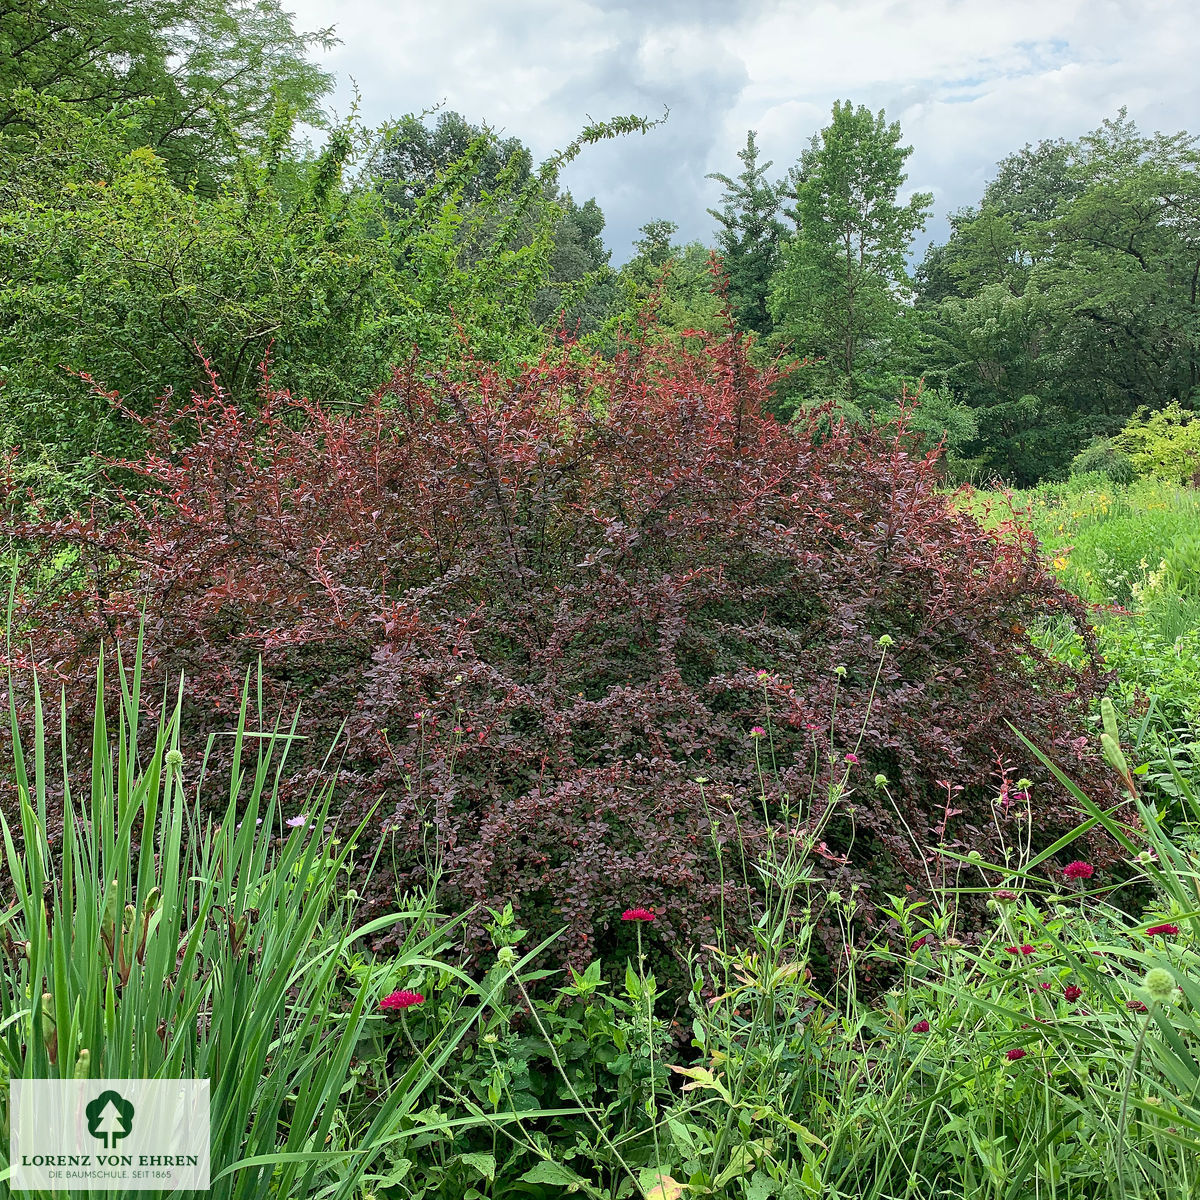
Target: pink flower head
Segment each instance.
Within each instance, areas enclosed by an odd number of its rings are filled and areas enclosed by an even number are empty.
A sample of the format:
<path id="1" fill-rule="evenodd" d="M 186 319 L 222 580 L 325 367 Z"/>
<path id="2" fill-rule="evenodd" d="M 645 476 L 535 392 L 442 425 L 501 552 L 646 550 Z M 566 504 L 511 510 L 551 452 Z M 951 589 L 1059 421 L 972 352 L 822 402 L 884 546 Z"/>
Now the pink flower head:
<path id="1" fill-rule="evenodd" d="M 930 1028 L 929 1022 L 926 1020 L 920 1020 L 912 1027 L 913 1033 L 924 1033 L 929 1032 Z"/>
<path id="2" fill-rule="evenodd" d="M 1126 1006 L 1129 1010 L 1143 1013 L 1148 1011 L 1146 1006 L 1142 1001 L 1134 999 L 1126 1000 Z"/>
<path id="3" fill-rule="evenodd" d="M 655 920 L 655 915 L 653 911 L 642 907 L 637 907 L 626 910 L 622 914 L 621 919 L 624 921 L 638 921 L 647 922 Z"/>
<path id="4" fill-rule="evenodd" d="M 380 1009 L 386 1011 L 399 1011 L 423 1003 L 425 998 L 422 994 L 406 989 L 402 989 L 391 993 L 383 998 L 380 1002 Z"/>
<path id="5" fill-rule="evenodd" d="M 1026 1050 L 1019 1048 L 1007 1050 L 1006 1057 L 1009 1061 L 1016 1061 L 1026 1056 Z"/>
<path id="6" fill-rule="evenodd" d="M 844 756 L 844 760 L 848 763 L 853 764 L 858 764 L 859 760 L 857 756 L 853 753 L 848 753 Z"/>
<path id="7" fill-rule="evenodd" d="M 1012 955 L 1019 955 L 1028 956 L 1034 953 L 1034 947 L 1028 944 L 1024 944 L 1019 946 L 1009 946 L 1005 948 L 1006 952 Z"/>
<path id="8" fill-rule="evenodd" d="M 1068 1002 L 1073 1003 L 1080 999 L 1082 995 L 1082 989 L 1075 985 L 1068 985 L 1064 990 L 1064 997 Z"/>
<path id="9" fill-rule="evenodd" d="M 750 735 L 753 738 L 760 738 L 765 736 L 766 732 L 764 728 L 757 725 L 751 728 Z"/>
<path id="10" fill-rule="evenodd" d="M 1094 868 L 1091 864 L 1081 861 L 1075 861 L 1068 864 L 1062 871 L 1066 879 L 1089 879 L 1094 873 Z"/>
<path id="11" fill-rule="evenodd" d="M 289 819 L 284 823 L 291 828 L 298 828 L 307 826 L 307 814 L 301 814 L 297 816 Z"/>
<path id="12" fill-rule="evenodd" d="M 1148 927 L 1145 931 L 1147 936 L 1166 935 L 1170 936 L 1177 935 L 1179 931 L 1176 924 L 1167 923 Z"/>
<path id="13" fill-rule="evenodd" d="M 915 951 L 926 945 L 928 939 L 928 935 L 924 935 L 912 942 L 911 951 Z"/>

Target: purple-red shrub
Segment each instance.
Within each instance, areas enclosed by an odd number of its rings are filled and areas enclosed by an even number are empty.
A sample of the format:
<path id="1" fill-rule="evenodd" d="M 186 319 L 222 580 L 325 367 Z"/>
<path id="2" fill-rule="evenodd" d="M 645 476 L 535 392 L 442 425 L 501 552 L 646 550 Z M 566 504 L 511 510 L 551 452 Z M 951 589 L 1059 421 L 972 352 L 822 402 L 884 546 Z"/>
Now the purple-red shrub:
<path id="1" fill-rule="evenodd" d="M 762 413 L 773 376 L 751 368 L 739 338 L 696 335 L 690 351 L 637 344 L 607 363 L 565 346 L 513 379 L 475 362 L 431 376 L 414 360 L 356 412 L 333 412 L 265 386 L 257 413 L 240 412 L 213 381 L 208 392 L 148 420 L 146 456 L 108 468 L 119 498 L 69 522 L 10 521 L 10 534 L 32 549 L 18 596 L 18 621 L 33 637 L 31 656 L 87 718 L 88 679 L 101 641 L 132 644 L 144 613 L 146 678 L 164 682 L 186 673 L 189 770 L 196 770 L 208 734 L 230 728 L 247 671 L 261 658 L 269 708 L 303 707 L 288 780 L 296 788 L 312 782 L 342 722 L 346 736 L 335 759 L 342 816 L 357 820 L 379 801 L 373 828 L 382 847 L 374 900 L 389 903 L 390 888 L 438 869 L 445 906 L 512 904 L 536 935 L 566 924 L 568 956 L 577 962 L 628 942 L 618 914 L 634 904 L 655 910 L 654 938 L 678 947 L 708 938 L 723 899 L 727 920 L 745 920 L 743 873 L 781 809 L 848 769 L 851 788 L 825 832 L 815 860 L 837 886 L 862 885 L 862 927 L 874 920 L 873 896 L 945 877 L 938 843 L 959 851 L 995 847 L 993 820 L 1015 822 L 1030 806 L 1037 836 L 1047 842 L 1076 822 L 1076 813 L 1025 752 L 1009 720 L 1100 794 L 1106 787 L 1083 740 L 1081 719 L 1102 677 L 1046 659 L 1027 632 L 1042 615 L 1067 614 L 1095 651 L 1081 605 L 1041 569 L 1033 537 L 1016 530 L 988 534 L 940 493 L 936 452 L 922 453 L 902 427 L 889 434 L 832 426 L 825 411 L 789 427 Z M 754 749 L 778 764 L 762 803 Z M 66 546 L 79 554 L 56 579 L 48 564 Z M 1031 795 L 1013 801 L 1012 774 L 1032 777 Z M 480 940 L 487 913 L 477 912 L 467 937 Z M 898 810 L 872 780 L 886 772 Z"/>

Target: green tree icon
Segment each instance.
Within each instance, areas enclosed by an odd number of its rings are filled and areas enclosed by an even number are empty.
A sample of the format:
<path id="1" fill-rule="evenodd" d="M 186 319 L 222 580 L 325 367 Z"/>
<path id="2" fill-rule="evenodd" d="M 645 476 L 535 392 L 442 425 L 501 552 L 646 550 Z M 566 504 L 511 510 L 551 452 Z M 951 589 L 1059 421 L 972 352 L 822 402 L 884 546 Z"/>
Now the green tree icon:
<path id="1" fill-rule="evenodd" d="M 85 1107 L 89 1132 L 92 1136 L 103 1140 L 106 1149 L 114 1149 L 118 1139 L 126 1137 L 130 1132 L 135 1112 L 134 1105 L 115 1091 L 107 1089 Z"/>

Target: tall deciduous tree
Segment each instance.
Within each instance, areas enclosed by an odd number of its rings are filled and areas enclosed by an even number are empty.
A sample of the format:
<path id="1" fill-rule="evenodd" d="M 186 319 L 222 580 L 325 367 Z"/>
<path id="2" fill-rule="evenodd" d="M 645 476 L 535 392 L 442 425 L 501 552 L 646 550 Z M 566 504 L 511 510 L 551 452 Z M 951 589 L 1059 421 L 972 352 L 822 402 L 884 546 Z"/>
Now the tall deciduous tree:
<path id="1" fill-rule="evenodd" d="M 58 99 L 89 115 L 101 115 L 116 106 L 139 104 L 140 141 L 162 158 L 177 181 L 209 187 L 236 158 L 228 133 L 255 150 L 265 142 L 272 112 L 281 98 L 304 120 L 320 120 L 317 102 L 332 84 L 332 76 L 306 57 L 311 47 L 333 45 L 332 31 L 298 32 L 278 0 L 0 0 L 0 134 L 10 137 L 29 133 L 22 91 Z"/>
<path id="2" fill-rule="evenodd" d="M 903 304 L 911 289 L 905 260 L 914 235 L 923 228 L 933 196 L 922 192 L 901 203 L 897 196 L 907 177 L 903 168 L 912 148 L 901 145 L 900 125 L 851 102 L 834 104 L 831 124 L 814 137 L 793 173 L 798 231 L 784 248 L 782 266 L 773 283 L 771 305 L 776 321 L 799 353 L 824 360 L 824 384 L 830 393 L 852 404 L 893 393 L 903 355 L 901 317 Z"/>
<path id="3" fill-rule="evenodd" d="M 773 162 L 760 163 L 755 131 L 751 130 L 738 157 L 744 165 L 736 179 L 720 173 L 707 176 L 724 184 L 722 208 L 707 210 L 718 222 L 717 240 L 729 282 L 729 298 L 739 327 L 762 336 L 772 333 L 773 324 L 768 304 L 770 281 L 779 264 L 780 249 L 787 231 L 781 217 L 787 181 L 771 182 L 766 175 Z"/>

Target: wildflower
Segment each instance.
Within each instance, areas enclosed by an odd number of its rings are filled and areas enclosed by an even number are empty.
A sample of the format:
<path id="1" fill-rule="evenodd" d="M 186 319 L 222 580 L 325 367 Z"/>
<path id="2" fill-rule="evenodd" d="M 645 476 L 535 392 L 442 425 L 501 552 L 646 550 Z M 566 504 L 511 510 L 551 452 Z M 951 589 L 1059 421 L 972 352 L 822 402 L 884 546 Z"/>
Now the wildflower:
<path id="1" fill-rule="evenodd" d="M 1136 999 L 1126 1000 L 1126 1008 L 1135 1012 L 1144 1013 L 1148 1011 L 1147 1006 L 1141 1001 Z"/>
<path id="2" fill-rule="evenodd" d="M 926 1020 L 919 1020 L 912 1028 L 913 1033 L 924 1033 L 929 1032 L 930 1028 L 929 1022 Z"/>
<path id="3" fill-rule="evenodd" d="M 751 729 L 750 734 L 751 737 L 756 739 L 765 736 L 766 732 L 764 728 L 756 725 Z"/>
<path id="4" fill-rule="evenodd" d="M 291 828 L 299 828 L 307 826 L 307 814 L 303 814 L 289 819 L 284 823 Z"/>
<path id="5" fill-rule="evenodd" d="M 875 776 L 874 782 L 876 787 L 885 787 L 889 782 L 885 774 L 880 773 Z"/>
<path id="6" fill-rule="evenodd" d="M 386 996 L 380 1001 L 380 1008 L 385 1011 L 402 1010 L 424 1003 L 425 998 L 422 994 L 405 989 L 401 989 Z"/>
<path id="7" fill-rule="evenodd" d="M 1164 935 L 1171 936 L 1177 935 L 1179 931 L 1177 925 L 1166 923 L 1147 928 L 1144 933 L 1148 936 Z"/>
<path id="8" fill-rule="evenodd" d="M 1019 946 L 1011 946 L 1005 947 L 1006 952 L 1014 956 L 1019 954 L 1024 956 L 1028 956 L 1034 954 L 1034 947 L 1028 944 L 1024 944 Z"/>
<path id="9" fill-rule="evenodd" d="M 887 634 L 883 634 L 878 640 L 878 644 L 883 647 L 889 647 L 894 644 L 893 639 Z"/>
<path id="10" fill-rule="evenodd" d="M 1075 861 L 1067 865 L 1063 870 L 1064 876 L 1068 879 L 1089 879 L 1094 873 L 1094 868 L 1091 864 L 1080 861 Z"/>
<path id="11" fill-rule="evenodd" d="M 769 679 L 769 673 L 765 670 L 760 670 L 757 674 L 756 678 L 760 681 Z"/>
<path id="12" fill-rule="evenodd" d="M 1038 986 L 1043 990 L 1051 990 L 1051 983 L 1042 981 Z"/>
<path id="13" fill-rule="evenodd" d="M 1016 1061 L 1026 1056 L 1026 1050 L 1019 1048 L 1013 1048 L 1006 1052 L 1006 1058 L 1010 1061 Z"/>
<path id="14" fill-rule="evenodd" d="M 510 965 L 515 961 L 516 955 L 515 951 L 512 946 L 506 945 L 500 948 L 497 953 L 497 962 L 503 965 Z"/>
<path id="15" fill-rule="evenodd" d="M 928 935 L 924 935 L 912 942 L 911 951 L 915 951 L 926 945 L 928 939 Z"/>
<path id="16" fill-rule="evenodd" d="M 1016 902 L 1019 898 L 1017 894 L 1008 890 L 998 890 L 993 893 L 994 898 L 1002 904 L 1010 904 Z"/>
<path id="17" fill-rule="evenodd" d="M 1064 990 L 1064 998 L 1070 1003 L 1076 1002 L 1082 995 L 1082 989 L 1075 985 L 1068 985 Z"/>
<path id="18" fill-rule="evenodd" d="M 853 764 L 857 764 L 859 761 L 858 757 L 853 753 L 848 753 L 844 756 L 844 760 L 848 763 Z"/>
<path id="19" fill-rule="evenodd" d="M 622 914 L 621 919 L 624 921 L 640 921 L 647 922 L 655 920 L 655 915 L 653 911 L 642 907 L 637 907 L 626 910 Z"/>
<path id="20" fill-rule="evenodd" d="M 1151 968 L 1146 974 L 1143 981 L 1143 986 L 1148 995 L 1155 1001 L 1164 1002 L 1170 998 L 1175 988 L 1175 980 L 1171 973 L 1163 968 Z"/>

